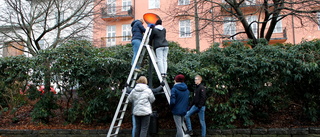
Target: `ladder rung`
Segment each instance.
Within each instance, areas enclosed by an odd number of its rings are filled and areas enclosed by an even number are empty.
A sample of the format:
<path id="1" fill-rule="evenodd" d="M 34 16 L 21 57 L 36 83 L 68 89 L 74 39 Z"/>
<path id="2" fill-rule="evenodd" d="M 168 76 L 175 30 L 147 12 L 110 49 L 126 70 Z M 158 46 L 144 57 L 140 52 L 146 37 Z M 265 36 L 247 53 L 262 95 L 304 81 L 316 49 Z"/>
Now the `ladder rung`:
<path id="1" fill-rule="evenodd" d="M 115 136 L 117 136 L 117 134 L 111 134 L 110 137 Z"/>
<path id="2" fill-rule="evenodd" d="M 116 120 L 123 120 L 123 118 L 119 118 Z"/>
<path id="3" fill-rule="evenodd" d="M 125 112 L 127 110 L 121 110 L 118 112 Z"/>
<path id="4" fill-rule="evenodd" d="M 113 129 L 121 128 L 120 127 L 120 126 L 114 126 Z"/>

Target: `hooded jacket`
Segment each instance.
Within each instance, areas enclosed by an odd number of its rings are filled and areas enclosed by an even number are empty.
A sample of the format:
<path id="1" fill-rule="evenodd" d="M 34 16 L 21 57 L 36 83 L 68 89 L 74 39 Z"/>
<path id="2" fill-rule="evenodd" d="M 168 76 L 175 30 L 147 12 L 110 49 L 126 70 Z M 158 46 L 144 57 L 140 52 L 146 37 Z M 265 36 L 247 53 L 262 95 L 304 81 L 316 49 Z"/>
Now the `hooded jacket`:
<path id="1" fill-rule="evenodd" d="M 169 44 L 166 39 L 166 29 L 161 25 L 156 25 L 152 30 L 151 34 L 149 40 L 150 38 L 150 45 L 152 45 L 154 49 L 157 49 L 159 47 L 167 47 Z"/>
<path id="2" fill-rule="evenodd" d="M 152 113 L 152 109 L 151 104 L 152 103 L 155 101 L 155 98 L 150 88 L 146 84 L 138 83 L 129 95 L 128 98 L 129 102 L 133 102 L 133 115 L 140 116 L 144 116 L 149 115 Z"/>
<path id="3" fill-rule="evenodd" d="M 177 115 L 184 116 L 186 113 L 188 108 L 189 102 L 189 95 L 190 93 L 188 89 L 186 84 L 184 83 L 176 83 L 173 87 L 171 91 L 170 102 L 171 112 L 172 110 L 173 115 Z"/>
<path id="4" fill-rule="evenodd" d="M 132 40 L 137 39 L 142 40 L 143 38 L 143 34 L 146 30 L 142 24 L 143 23 L 139 20 L 134 20 L 131 24 Z"/>

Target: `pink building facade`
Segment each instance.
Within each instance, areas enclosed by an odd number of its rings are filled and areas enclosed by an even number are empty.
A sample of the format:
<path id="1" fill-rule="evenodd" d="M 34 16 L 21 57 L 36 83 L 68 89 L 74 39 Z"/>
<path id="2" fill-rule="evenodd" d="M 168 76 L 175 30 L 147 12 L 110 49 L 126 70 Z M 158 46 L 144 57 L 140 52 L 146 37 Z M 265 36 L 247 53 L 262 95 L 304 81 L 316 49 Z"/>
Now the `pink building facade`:
<path id="1" fill-rule="evenodd" d="M 182 9 L 188 10 L 194 12 L 193 8 L 187 9 L 193 4 L 193 0 L 104 0 L 96 10 L 97 13 L 95 18 L 93 32 L 93 44 L 97 47 L 108 47 L 118 45 L 123 45 L 131 43 L 131 27 L 130 25 L 133 20 L 142 19 L 145 13 L 154 13 L 160 16 L 163 21 L 163 25 L 167 30 L 167 40 L 177 42 L 180 46 L 185 48 L 196 49 L 196 30 L 198 30 L 200 52 L 203 51 L 212 45 L 212 43 L 216 42 L 221 44 L 227 40 L 230 40 L 231 35 L 243 30 L 240 23 L 235 22 L 231 23 L 229 22 L 213 23 L 200 21 L 198 27 L 196 27 L 196 21 L 194 16 L 183 16 L 184 12 L 176 13 Z M 291 17 L 286 17 L 278 23 L 270 41 L 270 44 L 279 43 L 288 43 L 297 44 L 304 40 L 311 40 L 320 38 L 320 32 L 319 23 L 315 22 L 310 22 L 306 21 L 302 25 L 297 18 Z M 243 40 L 248 38 L 245 34 L 239 34 L 232 38 L 236 40 Z M 248 20 L 257 21 L 262 19 L 258 14 L 249 16 Z M 224 12 L 219 8 L 215 8 L 211 13 Z M 320 14 L 315 12 L 315 15 L 319 21 Z M 200 10 L 204 10 L 208 5 L 203 5 Z M 258 31 L 259 25 L 253 25 Z M 254 11 L 255 4 L 248 7 L 252 7 Z M 143 25 L 147 28 L 147 23 Z M 217 0 L 217 2 L 222 1 L 224 0 Z M 247 7 L 249 12 L 250 8 Z"/>

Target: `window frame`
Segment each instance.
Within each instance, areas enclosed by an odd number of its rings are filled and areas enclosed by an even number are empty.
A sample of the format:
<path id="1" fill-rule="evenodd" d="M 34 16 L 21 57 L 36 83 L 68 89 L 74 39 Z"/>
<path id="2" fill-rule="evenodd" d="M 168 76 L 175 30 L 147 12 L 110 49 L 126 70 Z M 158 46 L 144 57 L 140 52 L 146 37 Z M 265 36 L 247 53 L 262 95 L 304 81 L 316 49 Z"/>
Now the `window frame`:
<path id="1" fill-rule="evenodd" d="M 38 42 L 40 49 L 46 49 L 47 48 L 45 42 L 46 41 L 42 39 L 38 41 Z"/>
<path id="2" fill-rule="evenodd" d="M 130 10 L 131 4 L 132 6 L 132 1 L 130 0 L 122 0 L 122 11 L 126 11 Z"/>
<path id="3" fill-rule="evenodd" d="M 115 39 L 116 33 L 116 26 L 114 25 L 110 25 L 112 26 L 107 26 L 106 31 L 107 29 L 106 36 L 107 36 L 106 41 L 106 47 L 116 46 L 116 37 Z M 114 30 L 109 31 L 109 28 L 114 28 Z M 113 37 L 115 38 L 110 38 L 109 40 L 109 37 Z"/>
<path id="4" fill-rule="evenodd" d="M 190 4 L 190 0 L 178 0 L 178 5 L 189 5 Z"/>
<path id="5" fill-rule="evenodd" d="M 187 38 L 192 37 L 191 32 L 192 31 L 191 28 L 191 20 L 180 20 L 179 23 L 179 37 L 182 38 Z M 189 33 L 188 31 L 189 28 Z M 189 22 L 186 22 L 187 21 Z"/>
<path id="6" fill-rule="evenodd" d="M 320 30 L 320 12 L 318 12 L 316 13 L 318 24 L 318 30 Z"/>
<path id="7" fill-rule="evenodd" d="M 131 28 L 130 24 L 123 24 L 122 27 L 122 34 L 123 38 L 122 36 L 122 41 L 130 41 L 131 39 L 130 40 L 131 32 Z"/>
<path id="8" fill-rule="evenodd" d="M 0 57 L 4 57 L 4 50 L 3 49 L 5 48 L 0 48 Z M 3 45 L 0 46 L 5 47 Z"/>
<path id="9" fill-rule="evenodd" d="M 246 5 L 256 5 L 256 0 L 246 0 L 244 1 Z"/>
<path id="10" fill-rule="evenodd" d="M 56 24 L 58 24 L 62 21 L 64 20 L 64 12 L 63 11 L 61 12 L 55 12 Z M 58 14 L 60 13 L 60 18 Z"/>
<path id="11" fill-rule="evenodd" d="M 106 2 L 107 6 L 107 13 L 108 15 L 112 15 L 116 14 L 116 0 L 107 0 L 107 4 Z"/>
<path id="12" fill-rule="evenodd" d="M 258 37 L 258 25 L 257 20 L 258 22 L 257 17 L 257 15 L 249 15 L 251 16 L 247 16 L 246 19 L 249 25 L 253 22 L 256 21 L 255 23 L 254 23 L 250 26 L 256 38 Z M 255 28 L 252 28 L 253 27 Z"/>
<path id="13" fill-rule="evenodd" d="M 277 21 L 277 23 L 273 31 L 273 33 L 282 33 L 283 31 L 282 20 L 281 20 Z M 268 23 L 270 27 L 271 18 L 273 17 L 272 14 L 269 18 Z M 280 18 L 279 16 L 277 19 L 278 20 Z M 278 29 L 279 27 L 280 29 L 281 30 Z"/>
<path id="14" fill-rule="evenodd" d="M 151 9 L 156 9 L 160 8 L 160 0 L 148 0 L 148 8 Z"/>
<path id="15" fill-rule="evenodd" d="M 223 34 L 226 35 L 232 36 L 237 33 L 237 28 L 236 24 L 235 19 L 234 17 L 226 17 L 224 18 L 223 29 Z M 235 36 L 231 39 L 236 39 L 236 36 Z"/>

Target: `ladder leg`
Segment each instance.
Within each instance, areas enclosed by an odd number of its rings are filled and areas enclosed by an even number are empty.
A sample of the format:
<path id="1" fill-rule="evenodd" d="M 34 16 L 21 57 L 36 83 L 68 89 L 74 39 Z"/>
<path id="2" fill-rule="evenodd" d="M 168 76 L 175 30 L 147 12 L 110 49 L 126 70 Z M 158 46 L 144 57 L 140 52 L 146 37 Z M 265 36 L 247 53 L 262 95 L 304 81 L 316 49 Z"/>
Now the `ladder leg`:
<path id="1" fill-rule="evenodd" d="M 126 87 L 122 90 L 122 94 L 119 102 L 114 116 L 111 124 L 108 131 L 107 136 L 107 137 L 116 136 L 118 133 L 120 129 L 120 126 L 123 120 L 124 114 L 128 104 L 128 101 L 126 97 L 126 92 L 127 88 Z M 121 113 L 120 117 L 118 117 L 118 114 Z M 113 126 L 116 124 L 117 121 L 117 126 Z M 125 103 L 122 102 L 125 100 Z"/>
<path id="2" fill-rule="evenodd" d="M 143 46 L 148 40 L 150 35 L 151 29 L 148 27 L 146 30 L 146 32 L 142 40 L 138 51 L 131 68 L 130 73 L 127 79 L 126 84 L 127 86 L 122 90 L 122 94 L 119 101 L 118 105 L 111 124 L 108 131 L 107 136 L 107 137 L 116 136 L 117 136 L 120 130 L 121 125 L 129 102 L 127 98 L 127 93 L 128 88 L 133 88 L 139 72 L 136 72 L 134 71 L 137 66 L 140 67 L 141 64 L 146 51 L 145 47 Z"/>
<path id="3" fill-rule="evenodd" d="M 158 78 L 161 82 L 164 81 L 166 86 L 165 85 L 164 92 L 165 94 L 168 102 L 170 105 L 170 88 L 168 84 L 163 78 L 164 77 L 162 77 L 156 62 L 156 57 L 153 51 L 150 47 L 149 45 L 145 45 L 150 57 L 153 64 L 153 66 L 155 70 L 158 77 Z"/>
<path id="4" fill-rule="evenodd" d="M 116 136 L 118 135 L 125 113 L 127 106 L 129 102 L 127 98 L 127 93 L 125 92 L 129 89 L 127 88 L 132 88 L 135 86 L 135 82 L 138 76 L 138 72 L 134 71 L 137 66 L 140 67 L 142 63 L 145 53 L 148 52 L 150 59 L 155 70 L 158 78 L 160 82 L 165 82 L 165 86 L 163 88 L 166 98 L 169 104 L 170 104 L 170 95 L 171 90 L 166 80 L 162 77 L 158 67 L 157 65 L 156 58 L 154 51 L 152 50 L 148 44 L 149 42 L 149 38 L 152 30 L 148 27 L 144 35 L 143 39 L 141 43 L 135 59 L 130 71 L 130 73 L 126 82 L 126 87 L 122 90 L 122 94 L 119 101 L 118 105 L 108 132 L 107 137 Z M 187 129 L 184 121 L 183 126 L 183 130 L 186 131 Z M 184 137 L 190 137 L 189 135 L 184 133 Z M 120 112 L 120 116 L 119 118 L 119 114 Z"/>
<path id="5" fill-rule="evenodd" d="M 158 77 L 160 81 L 161 81 L 165 82 L 164 91 L 165 94 L 168 102 L 170 105 L 170 100 L 171 90 L 165 78 L 164 80 L 163 77 L 162 77 L 156 62 L 156 56 L 154 52 L 150 47 L 149 45 L 145 45 L 151 59 L 154 67 L 156 71 Z M 183 122 L 184 137 L 190 137 L 189 135 L 185 133 L 187 130 L 187 128 L 185 122 Z"/>

